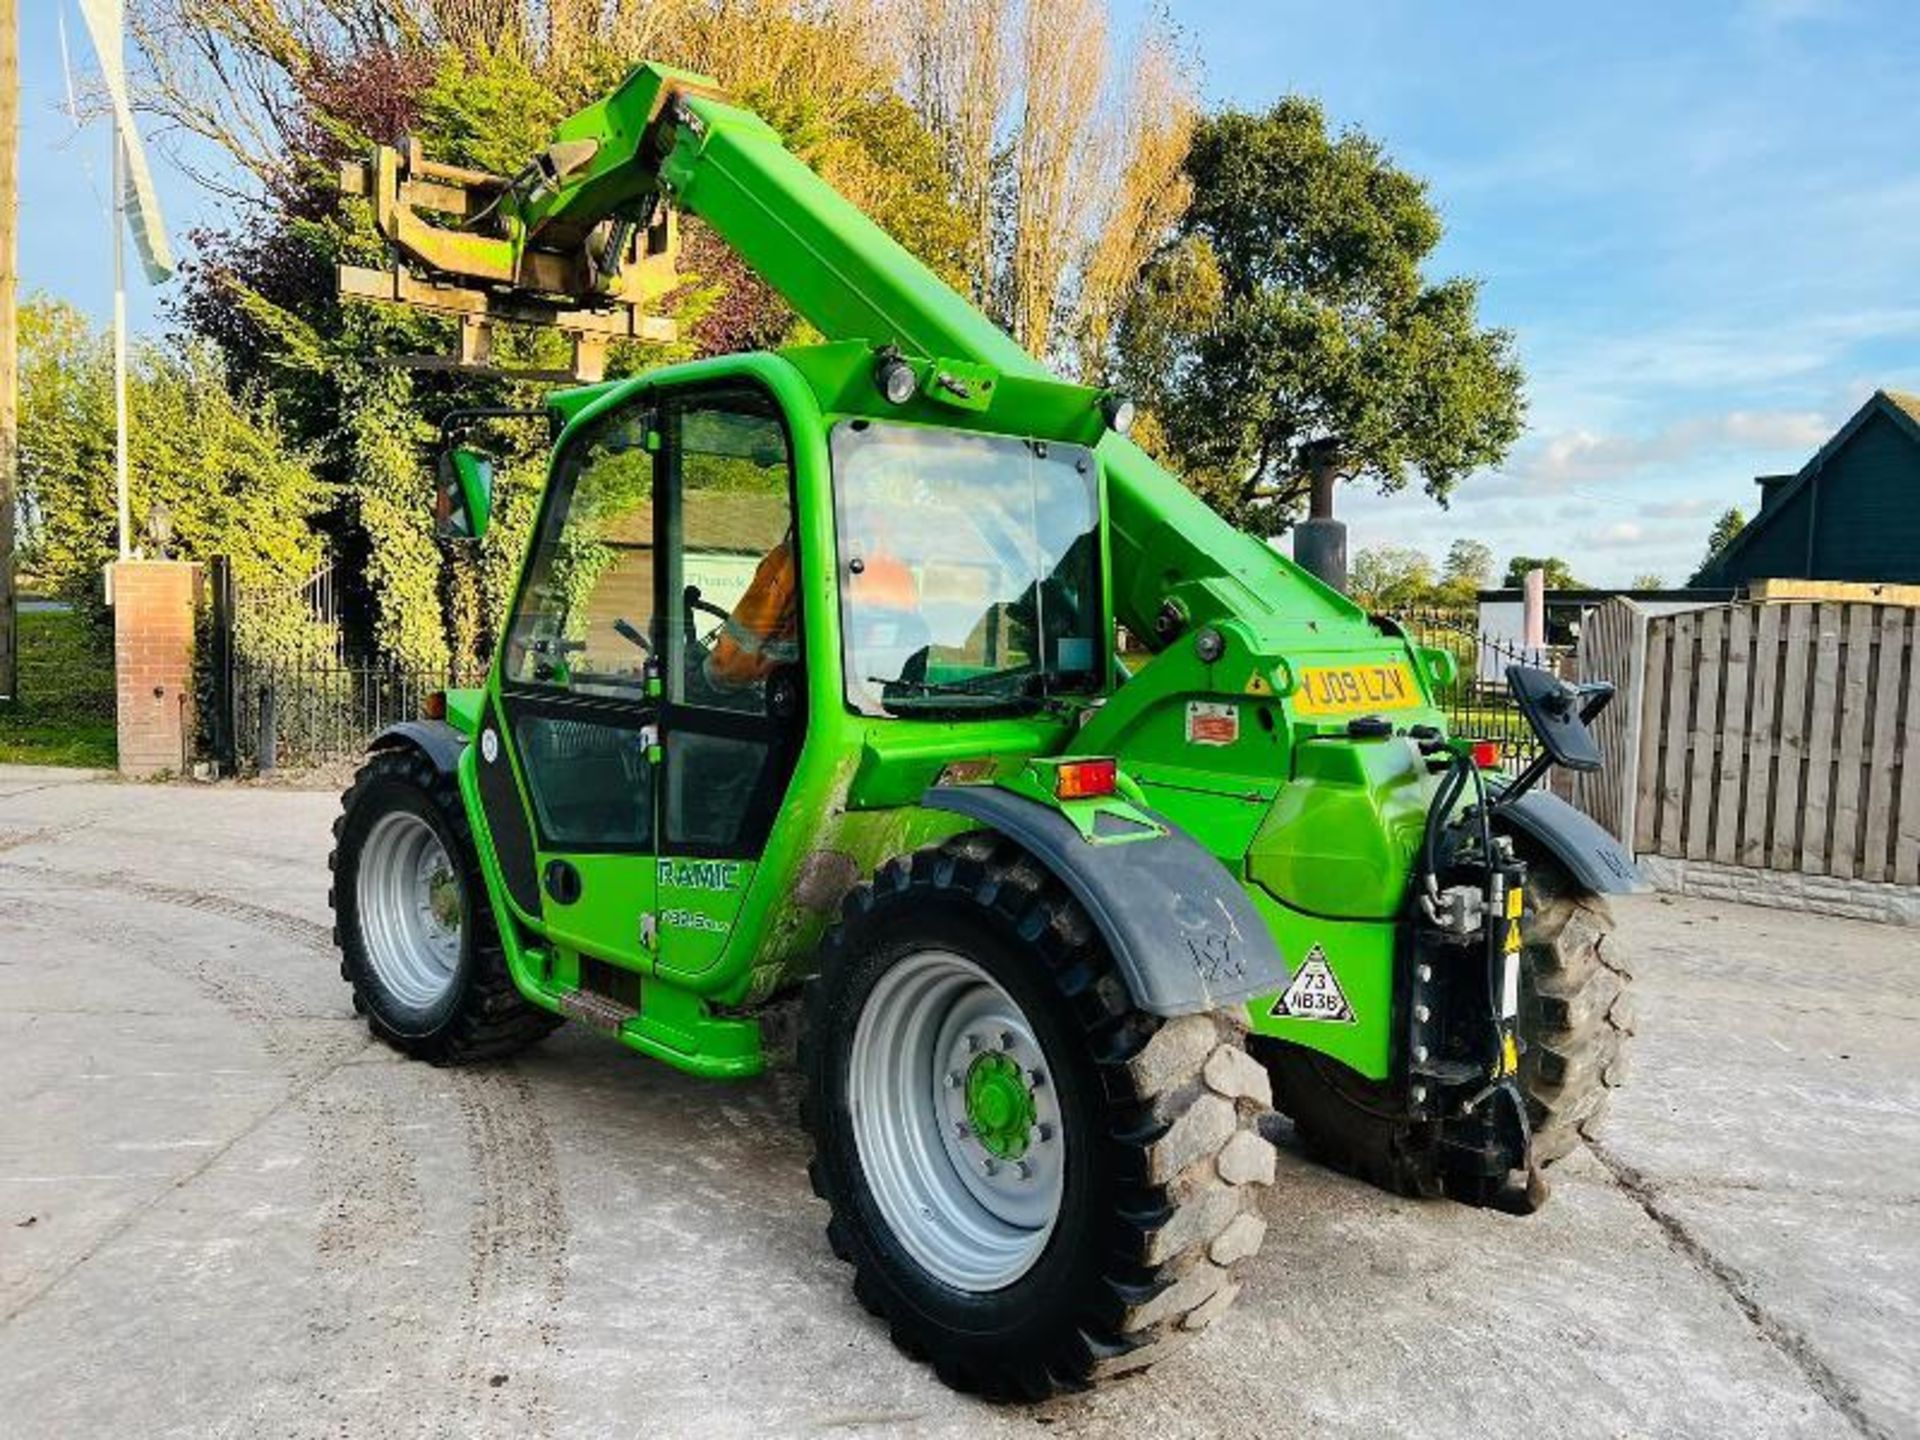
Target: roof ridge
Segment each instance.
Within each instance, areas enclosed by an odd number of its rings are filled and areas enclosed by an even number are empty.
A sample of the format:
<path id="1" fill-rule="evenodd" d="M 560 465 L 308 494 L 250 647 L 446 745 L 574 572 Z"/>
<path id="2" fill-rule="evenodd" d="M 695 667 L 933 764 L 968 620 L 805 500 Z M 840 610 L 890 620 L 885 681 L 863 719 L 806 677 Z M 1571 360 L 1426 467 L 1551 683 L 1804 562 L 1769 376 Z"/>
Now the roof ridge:
<path id="1" fill-rule="evenodd" d="M 1920 422 L 1920 394 L 1883 387 L 1877 392 L 1917 422 Z"/>

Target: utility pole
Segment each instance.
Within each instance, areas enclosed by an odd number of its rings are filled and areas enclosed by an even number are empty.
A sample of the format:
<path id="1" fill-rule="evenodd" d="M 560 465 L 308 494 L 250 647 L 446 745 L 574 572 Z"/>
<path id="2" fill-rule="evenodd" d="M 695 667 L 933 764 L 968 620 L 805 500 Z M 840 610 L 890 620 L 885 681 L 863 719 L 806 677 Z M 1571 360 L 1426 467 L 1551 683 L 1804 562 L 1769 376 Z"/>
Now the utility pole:
<path id="1" fill-rule="evenodd" d="M 0 703 L 18 703 L 18 641 L 15 578 L 15 511 L 18 489 L 18 383 L 17 260 L 19 96 L 17 0 L 0 0 Z"/>
<path id="2" fill-rule="evenodd" d="M 127 388 L 128 347 L 124 244 L 126 221 L 127 166 L 125 144 L 117 116 L 110 130 L 112 147 L 110 224 L 112 228 L 113 308 L 113 377 L 116 423 L 115 473 L 118 557 L 122 562 L 131 558 L 130 477 Z M 113 12 L 113 52 L 108 62 L 116 73 L 122 72 L 122 14 L 117 0 Z"/>

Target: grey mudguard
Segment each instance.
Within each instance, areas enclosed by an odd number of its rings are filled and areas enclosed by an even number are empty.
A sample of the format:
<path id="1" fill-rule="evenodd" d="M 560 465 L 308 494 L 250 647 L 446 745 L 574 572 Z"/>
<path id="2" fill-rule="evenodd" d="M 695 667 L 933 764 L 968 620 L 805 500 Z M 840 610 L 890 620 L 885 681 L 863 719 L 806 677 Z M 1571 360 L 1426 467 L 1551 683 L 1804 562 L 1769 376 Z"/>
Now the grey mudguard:
<path id="1" fill-rule="evenodd" d="M 1284 989 L 1290 976 L 1269 931 L 1234 877 L 1192 838 L 1172 826 L 1163 838 L 1122 843 L 1089 843 L 1057 810 L 992 786 L 946 786 L 929 789 L 922 799 L 927 807 L 965 815 L 1021 843 L 1065 885 L 1086 908 L 1112 952 L 1135 1003 L 1150 1014 L 1172 1016 L 1223 1008 Z"/>
<path id="2" fill-rule="evenodd" d="M 1549 852 L 1565 866 L 1574 879 L 1596 894 L 1642 892 L 1652 888 L 1639 872 L 1632 853 L 1588 816 L 1553 794 L 1533 790 L 1510 804 L 1497 803 L 1492 814 L 1497 827 L 1505 825 Z"/>
<path id="3" fill-rule="evenodd" d="M 444 774 L 453 774 L 457 768 L 459 757 L 467 742 L 467 738 L 445 721 L 420 719 L 400 722 L 386 728 L 375 737 L 369 746 L 369 751 L 394 748 L 406 744 L 420 751 Z"/>

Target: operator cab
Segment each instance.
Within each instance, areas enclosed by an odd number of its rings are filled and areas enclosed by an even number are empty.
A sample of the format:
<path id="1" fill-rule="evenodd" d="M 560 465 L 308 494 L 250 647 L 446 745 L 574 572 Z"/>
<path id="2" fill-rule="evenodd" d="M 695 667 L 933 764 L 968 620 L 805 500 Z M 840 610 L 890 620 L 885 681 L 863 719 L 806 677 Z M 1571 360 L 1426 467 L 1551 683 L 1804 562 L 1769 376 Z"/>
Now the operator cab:
<path id="1" fill-rule="evenodd" d="M 1008 382 L 1009 412 L 1050 438 L 1001 431 L 917 397 L 902 406 L 871 385 L 872 350 L 832 345 L 679 367 L 574 396 L 497 659 L 499 728 L 526 804 L 502 786 L 485 808 L 496 845 L 526 851 L 513 899 L 527 920 L 561 943 L 641 969 L 657 959 L 695 968 L 718 958 L 778 818 L 816 716 L 831 729 L 822 753 L 844 753 L 849 730 L 1024 717 L 1064 730 L 1068 713 L 1108 685 L 1111 647 L 1102 569 L 1100 469 L 1091 445 L 1104 430 L 1096 393 L 1050 382 Z M 615 892 L 618 907 L 591 903 Z"/>

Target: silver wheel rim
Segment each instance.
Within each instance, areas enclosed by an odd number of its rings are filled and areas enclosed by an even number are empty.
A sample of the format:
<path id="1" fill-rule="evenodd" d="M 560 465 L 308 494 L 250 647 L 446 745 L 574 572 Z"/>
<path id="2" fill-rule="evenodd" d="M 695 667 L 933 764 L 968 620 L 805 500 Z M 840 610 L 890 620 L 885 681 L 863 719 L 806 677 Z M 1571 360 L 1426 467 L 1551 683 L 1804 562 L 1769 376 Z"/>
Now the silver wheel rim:
<path id="1" fill-rule="evenodd" d="M 461 954 L 463 907 L 459 876 L 436 832 L 424 819 L 408 811 L 394 811 L 378 819 L 361 848 L 356 877 L 356 899 L 360 933 L 367 960 L 384 987 L 403 1005 L 425 1011 L 444 997 L 452 985 Z"/>
<path id="2" fill-rule="evenodd" d="M 1064 1187 L 1066 1144 L 1048 1062 L 1023 1011 L 1007 992 L 971 960 L 945 951 L 921 951 L 899 960 L 870 990 L 856 1024 L 849 1061 L 848 1097 L 856 1148 L 870 1190 L 886 1224 L 917 1263 L 949 1286 L 976 1294 L 1004 1288 L 1026 1273 L 1042 1254 L 1058 1220 Z M 966 1078 L 976 1064 L 1004 1067 L 1009 1061 L 1024 1075 L 1034 1118 L 1021 1153 L 1012 1158 L 990 1150 L 969 1120 Z"/>

